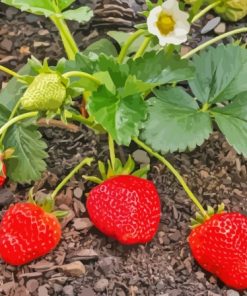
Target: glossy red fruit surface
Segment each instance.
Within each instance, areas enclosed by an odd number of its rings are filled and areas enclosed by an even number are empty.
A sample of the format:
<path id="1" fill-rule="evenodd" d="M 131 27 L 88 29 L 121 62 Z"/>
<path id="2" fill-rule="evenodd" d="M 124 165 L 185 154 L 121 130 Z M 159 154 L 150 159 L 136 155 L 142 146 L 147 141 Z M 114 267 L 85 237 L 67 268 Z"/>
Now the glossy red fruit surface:
<path id="1" fill-rule="evenodd" d="M 114 238 L 123 244 L 133 244 L 150 242 L 157 231 L 161 215 L 161 209 L 159 196 L 154 184 L 150 181 L 137 177 L 129 175 L 122 175 L 113 177 L 105 181 L 91 190 L 88 196 L 86 205 L 90 218 L 97 228 L 106 235 Z"/>
<path id="2" fill-rule="evenodd" d="M 61 237 L 61 227 L 59 222 L 55 216 L 49 213 L 46 213 L 43 209 L 36 205 L 31 203 L 18 203 L 13 205 L 6 211 L 0 224 L 0 257 L 6 262 L 12 265 L 20 265 L 25 264 L 48 253 L 57 246 Z"/>
<path id="3" fill-rule="evenodd" d="M 235 289 L 247 289 L 247 217 L 239 213 L 233 212 L 231 213 L 227 213 L 215 214 L 208 220 L 201 225 L 193 229 L 189 237 L 189 243 L 193 256 L 204 269 L 212 273 L 221 279 L 226 285 Z"/>

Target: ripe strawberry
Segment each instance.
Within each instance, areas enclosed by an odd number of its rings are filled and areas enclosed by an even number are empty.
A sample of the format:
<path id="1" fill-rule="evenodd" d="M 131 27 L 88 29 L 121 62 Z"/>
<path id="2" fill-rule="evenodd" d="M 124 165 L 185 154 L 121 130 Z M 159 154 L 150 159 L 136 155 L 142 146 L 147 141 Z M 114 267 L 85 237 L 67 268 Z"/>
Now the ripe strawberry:
<path id="1" fill-rule="evenodd" d="M 3 185 L 5 184 L 7 178 L 6 173 L 6 166 L 4 162 L 0 160 L 0 188 L 4 186 Z"/>
<path id="2" fill-rule="evenodd" d="M 35 77 L 33 81 L 30 85 L 25 92 L 23 96 L 20 100 L 23 108 L 30 111 L 34 110 L 43 111 L 55 111 L 60 108 L 64 101 L 66 97 L 66 88 L 62 81 L 62 77 L 55 73 L 42 73 Z"/>
<path id="3" fill-rule="evenodd" d="M 0 257 L 9 264 L 16 265 L 20 265 L 25 264 L 48 253 L 57 246 L 61 237 L 61 227 L 59 222 L 53 214 L 47 213 L 40 207 L 32 203 L 18 203 L 11 206 L 4 215 L 0 225 Z"/>
<path id="4" fill-rule="evenodd" d="M 114 238 L 123 244 L 133 244 L 149 242 L 154 236 L 157 231 L 161 215 L 160 200 L 156 188 L 152 182 L 141 178 L 129 175 L 120 175 L 108 179 L 91 190 L 88 196 L 86 205 L 90 218 L 97 228 L 106 235 Z"/>
<path id="5" fill-rule="evenodd" d="M 203 268 L 220 278 L 226 285 L 235 289 L 247 289 L 247 217 L 239 213 L 233 212 L 231 213 L 222 213 L 213 215 L 211 218 L 199 226 L 193 229 L 189 237 L 189 244 L 194 257 Z"/>

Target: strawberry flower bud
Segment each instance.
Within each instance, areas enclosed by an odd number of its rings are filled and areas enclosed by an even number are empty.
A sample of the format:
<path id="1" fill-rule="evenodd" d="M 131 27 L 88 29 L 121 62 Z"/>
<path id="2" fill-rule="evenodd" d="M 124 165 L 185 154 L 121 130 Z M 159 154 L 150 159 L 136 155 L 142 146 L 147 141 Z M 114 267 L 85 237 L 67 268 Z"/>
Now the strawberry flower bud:
<path id="1" fill-rule="evenodd" d="M 55 111 L 61 107 L 66 97 L 66 88 L 62 81 L 62 77 L 56 73 L 42 73 L 35 77 L 33 81 L 29 86 L 21 99 L 21 104 L 24 109 L 31 111 L 35 110 L 40 111 Z"/>

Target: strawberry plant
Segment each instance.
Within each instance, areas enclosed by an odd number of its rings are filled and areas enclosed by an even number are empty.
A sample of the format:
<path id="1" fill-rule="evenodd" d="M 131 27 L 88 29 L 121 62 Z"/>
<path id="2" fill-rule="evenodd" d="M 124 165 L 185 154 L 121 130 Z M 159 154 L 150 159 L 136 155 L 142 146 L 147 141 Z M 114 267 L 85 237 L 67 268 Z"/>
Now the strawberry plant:
<path id="1" fill-rule="evenodd" d="M 43 63 L 32 57 L 24 68 L 18 73 L 3 66 L 0 69 L 14 77 L 0 95 L 0 141 L 1 151 L 13 150 L 12 158 L 0 158 L 0 170 L 3 184 L 7 176 L 13 181 L 21 183 L 29 183 L 40 178 L 45 169 L 46 147 L 38 130 L 37 120 L 42 117 L 48 119 L 55 117 L 65 122 L 74 121 L 84 124 L 98 133 L 108 134 L 110 158 L 107 169 L 103 163 L 99 162 L 99 170 L 102 176 L 84 176 L 84 178 L 99 184 L 90 191 L 86 202 L 89 216 L 99 230 L 125 244 L 143 243 L 151 240 L 157 231 L 160 218 L 160 203 L 158 194 L 152 182 L 143 179 L 147 173 L 147 166 L 134 172 L 135 164 L 131 158 L 124 165 L 115 155 L 115 144 L 129 146 L 132 141 L 163 163 L 176 177 L 188 195 L 201 212 L 192 223 L 194 227 L 188 240 L 193 254 L 201 266 L 219 277 L 225 284 L 238 289 L 247 289 L 246 259 L 235 260 L 226 258 L 239 258 L 245 250 L 246 226 L 246 217 L 240 214 L 228 213 L 214 213 L 211 207 L 205 210 L 191 191 L 179 173 L 166 159 L 163 155 L 169 152 L 193 150 L 210 137 L 215 123 L 238 153 L 247 156 L 247 123 L 246 119 L 247 95 L 246 77 L 247 73 L 247 49 L 239 44 L 220 45 L 215 48 L 209 46 L 231 35 L 247 32 L 247 28 L 243 27 L 225 33 L 202 44 L 185 55 L 180 57 L 180 44 L 187 40 L 191 24 L 206 13 L 209 9 L 216 8 L 219 3 L 211 4 L 196 14 L 202 3 L 198 0 L 189 13 L 185 12 L 176 0 L 159 1 L 155 4 L 147 0 L 147 10 L 141 13 L 147 18 L 147 22 L 136 25 L 136 31 L 128 35 L 123 42 L 119 41 L 119 36 L 110 32 L 122 48 L 118 54 L 113 44 L 105 39 L 98 41 L 84 51 L 80 52 L 66 23 L 66 19 L 85 22 L 93 16 L 89 8 L 67 9 L 75 1 L 67 0 L 45 1 L 6 0 L 2 2 L 26 11 L 49 17 L 58 29 L 68 57 L 62 59 L 54 66 L 50 66 L 45 56 Z M 16 211 L 25 218 L 26 212 L 36 210 L 35 206 L 28 204 L 24 206 L 13 206 L 2 220 L 0 253 L 7 262 L 9 255 L 8 246 L 12 244 L 7 233 L 20 227 L 15 219 L 8 221 Z M 19 253 L 15 262 L 8 261 L 13 264 L 22 264 L 46 253 L 58 243 L 61 235 L 57 235 L 53 242 L 37 252 L 34 257 Z M 207 250 L 215 243 L 217 249 L 217 238 L 222 238 L 219 249 L 229 248 L 224 259 L 218 257 L 216 252 L 210 257 Z M 53 219 L 58 234 L 58 221 L 39 208 L 37 212 L 37 221 L 42 224 L 43 219 Z M 231 279 L 219 266 L 238 272 L 240 282 Z M 82 98 L 82 112 L 73 104 L 76 98 Z M 31 247 L 23 240 L 23 249 L 30 248 L 36 250 L 37 242 Z M 214 237 L 209 241 L 203 242 L 212 231 Z M 31 223 L 29 231 L 39 232 L 39 226 L 34 229 Z M 238 241 L 243 241 L 242 248 L 238 250 Z M 238 230 L 242 233 L 240 239 L 235 235 Z M 14 242 L 19 245 L 18 234 Z M 52 196 L 53 202 L 57 191 Z M 26 260 L 18 261 L 23 256 Z M 47 234 L 55 232 L 51 229 Z"/>

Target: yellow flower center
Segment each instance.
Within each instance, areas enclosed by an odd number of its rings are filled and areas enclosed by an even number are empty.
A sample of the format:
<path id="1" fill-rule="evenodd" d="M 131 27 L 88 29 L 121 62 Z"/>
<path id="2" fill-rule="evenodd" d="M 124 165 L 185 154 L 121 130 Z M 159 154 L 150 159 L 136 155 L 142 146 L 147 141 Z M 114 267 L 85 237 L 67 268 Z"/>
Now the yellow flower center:
<path id="1" fill-rule="evenodd" d="M 175 22 L 172 16 L 169 15 L 164 11 L 160 13 L 157 23 L 156 23 L 158 28 L 162 35 L 167 35 L 174 30 Z"/>

